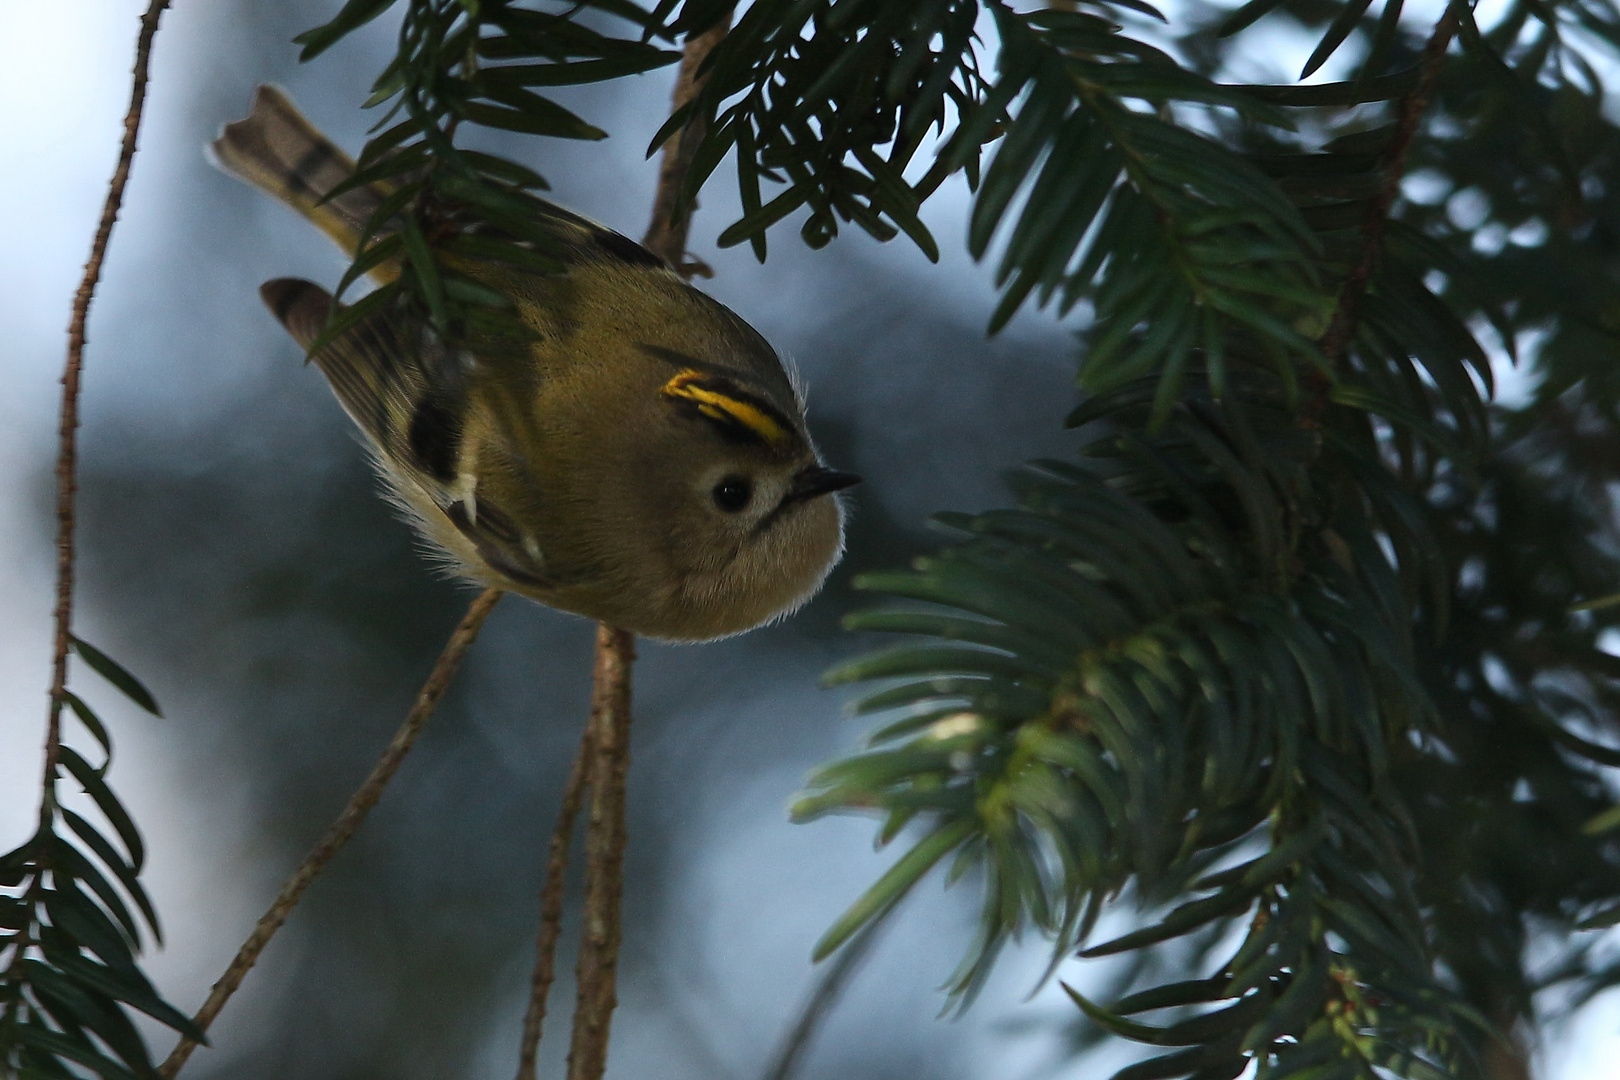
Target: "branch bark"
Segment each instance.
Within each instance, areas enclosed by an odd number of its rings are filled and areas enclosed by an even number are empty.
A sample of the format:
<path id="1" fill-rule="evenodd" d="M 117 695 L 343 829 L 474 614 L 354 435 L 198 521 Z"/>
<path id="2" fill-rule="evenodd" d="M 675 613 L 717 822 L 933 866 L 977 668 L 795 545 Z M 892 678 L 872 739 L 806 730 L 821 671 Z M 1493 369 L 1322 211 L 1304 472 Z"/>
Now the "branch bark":
<path id="1" fill-rule="evenodd" d="M 696 207 L 695 200 L 682 206 L 680 196 L 692 163 L 706 133 L 706 124 L 700 119 L 689 123 L 662 147 L 660 174 L 649 228 L 642 245 L 662 258 L 686 279 L 707 268 L 688 259 L 686 249 L 692 212 Z M 672 100 L 672 113 L 682 108 L 700 92 L 707 78 L 699 76 L 699 70 L 708 56 L 729 31 L 732 14 L 728 11 L 713 27 L 686 41 Z"/>
<path id="2" fill-rule="evenodd" d="M 556 943 L 560 935 L 565 881 L 574 822 L 587 790 L 591 793 L 591 817 L 586 839 L 587 859 L 584 925 L 577 964 L 576 1004 L 567 1071 L 569 1080 L 598 1080 L 605 1071 L 612 1013 L 616 1005 L 616 966 L 622 934 L 622 869 L 625 843 L 625 777 L 628 765 L 634 639 L 629 633 L 602 624 L 598 627 L 591 717 L 567 786 L 550 846 L 535 966 L 521 1044 L 517 1080 L 533 1080 L 550 989 L 554 980 Z M 703 123 L 690 123 L 664 145 L 650 225 L 642 245 L 665 260 L 684 279 L 708 269 L 686 255 L 692 204 L 681 204 L 681 190 L 705 131 Z M 672 100 L 672 111 L 680 109 L 701 89 L 700 66 L 730 27 L 730 11 L 714 27 L 686 41 Z"/>
<path id="3" fill-rule="evenodd" d="M 169 6 L 170 0 L 153 0 L 140 20 L 130 104 L 126 113 L 119 157 L 109 187 L 82 280 L 75 296 L 68 331 L 68 349 L 63 371 L 56 472 L 57 486 L 57 578 L 55 592 L 53 664 L 43 768 L 43 792 L 40 811 L 41 828 L 48 831 L 55 811 L 55 783 L 61 747 L 61 713 L 64 706 L 70 646 L 75 564 L 77 434 L 83 361 L 89 310 L 100 279 L 111 234 L 121 208 L 136 149 L 149 78 L 151 50 L 162 14 Z"/>
<path id="4" fill-rule="evenodd" d="M 556 946 L 561 933 L 567 870 L 574 827 L 587 787 L 587 772 L 594 757 L 595 724 L 587 723 L 579 752 L 572 767 L 551 841 L 541 907 L 541 928 L 538 936 L 536 964 L 531 982 L 531 996 L 524 1023 L 517 1080 L 536 1080 L 536 1063 L 550 989 L 554 979 Z"/>
<path id="5" fill-rule="evenodd" d="M 598 627 L 588 771 L 592 799 L 586 841 L 587 859 L 583 926 L 576 970 L 577 992 L 567 1073 L 568 1080 L 600 1080 L 605 1070 L 612 1014 L 616 1004 L 616 967 L 622 932 L 623 859 L 625 844 L 625 780 L 629 759 L 631 669 L 635 657 L 633 637 L 627 632 L 603 625 Z"/>
<path id="6" fill-rule="evenodd" d="M 477 637 L 486 618 L 504 593 L 490 588 L 475 599 L 448 640 L 406 718 L 368 776 L 324 836 L 283 885 L 272 905 L 260 920 L 193 1019 L 198 1028 L 206 1031 L 299 901 L 311 882 L 353 836 L 378 800 L 446 692 L 464 656 Z M 186 1063 L 197 1043 L 182 1038 L 157 1072 L 162 1077 L 171 1080 Z"/>

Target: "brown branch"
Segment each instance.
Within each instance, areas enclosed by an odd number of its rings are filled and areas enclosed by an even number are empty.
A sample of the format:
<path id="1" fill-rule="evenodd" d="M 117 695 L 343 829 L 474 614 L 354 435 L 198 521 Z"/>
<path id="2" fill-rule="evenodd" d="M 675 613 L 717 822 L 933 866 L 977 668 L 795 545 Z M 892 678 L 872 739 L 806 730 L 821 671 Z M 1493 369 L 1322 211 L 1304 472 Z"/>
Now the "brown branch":
<path id="1" fill-rule="evenodd" d="M 574 822 L 587 789 L 591 794 L 591 816 L 586 838 L 587 860 L 584 924 L 577 964 L 576 1006 L 568 1064 L 568 1080 L 598 1080 L 605 1070 L 612 1013 L 616 1003 L 616 965 L 621 938 L 622 872 L 625 843 L 625 782 L 629 750 L 631 679 L 635 655 L 633 635 L 603 624 L 598 627 L 591 717 L 567 786 L 550 846 L 535 967 L 520 1049 L 518 1080 L 533 1080 L 549 992 L 554 979 L 556 943 L 560 935 L 565 879 Z M 680 204 L 681 190 L 705 130 L 702 122 L 690 123 L 664 145 L 651 222 L 643 244 L 686 278 L 707 269 L 687 256 L 686 247 L 693 203 Z M 730 27 L 730 12 L 714 28 L 687 40 L 673 95 L 672 111 L 683 107 L 702 88 L 698 68 Z"/>
<path id="2" fill-rule="evenodd" d="M 42 829 L 49 829 L 55 811 L 55 783 L 61 747 L 61 711 L 64 706 L 71 635 L 75 557 L 77 433 L 81 379 L 89 309 L 99 282 L 112 229 L 118 218 L 136 150 L 148 82 L 152 44 L 162 15 L 171 0 L 153 0 L 140 20 L 130 104 L 126 113 L 121 147 L 84 274 L 73 304 L 68 333 L 68 348 L 63 372 L 57 467 L 57 571 L 52 683 L 49 694 L 47 734 L 44 751 L 43 792 L 40 813 Z"/>
<path id="3" fill-rule="evenodd" d="M 490 588 L 475 599 L 448 640 L 406 718 L 367 777 L 324 836 L 284 884 L 272 905 L 260 920 L 193 1019 L 198 1028 L 206 1031 L 294 908 L 311 882 L 353 836 L 378 800 L 448 688 L 464 656 L 477 637 L 483 623 L 503 594 Z M 197 1043 L 183 1038 L 158 1070 L 160 1077 L 173 1078 L 187 1061 Z"/>
<path id="4" fill-rule="evenodd" d="M 1401 102 L 1396 129 L 1384 153 L 1385 173 L 1380 188 L 1368 207 L 1363 226 L 1363 240 L 1359 255 L 1341 288 L 1329 326 L 1319 340 L 1319 346 L 1329 365 L 1336 366 L 1342 361 L 1354 332 L 1360 304 L 1381 259 L 1385 227 L 1404 173 L 1405 157 L 1423 113 L 1430 102 L 1445 62 L 1445 54 L 1459 27 L 1458 0 L 1452 0 L 1435 26 L 1424 49 L 1419 81 Z"/>
<path id="5" fill-rule="evenodd" d="M 839 951 L 837 958 L 824 970 L 815 988 L 806 1000 L 793 1024 L 787 1031 L 763 1076 L 765 1080 L 793 1080 L 807 1059 L 812 1041 L 851 980 L 871 953 L 881 930 L 896 907 L 892 904 L 885 908 Z"/>
<path id="6" fill-rule="evenodd" d="M 1495 1037 L 1487 1040 L 1480 1051 L 1481 1071 L 1486 1080 L 1532 1080 L 1529 1032 L 1530 1018 L 1504 994 L 1489 1012 Z"/>
<path id="7" fill-rule="evenodd" d="M 532 978 L 530 1003 L 524 1021 L 517 1080 L 535 1080 L 537 1054 L 551 986 L 554 979 L 556 945 L 560 936 L 571 842 L 577 816 L 587 787 L 586 774 L 594 757 L 595 724 L 587 723 L 579 751 L 569 776 L 551 842 L 541 907 L 541 928 L 538 936 L 536 964 Z"/>
<path id="8" fill-rule="evenodd" d="M 700 118 L 684 127 L 667 141 L 662 150 L 660 173 L 649 228 L 642 245 L 663 258 L 685 278 L 707 271 L 703 264 L 689 260 L 686 250 L 692 211 L 696 208 L 695 199 L 683 205 L 680 201 L 684 184 L 697 151 L 706 133 L 706 126 Z M 698 72 L 704 61 L 729 30 L 732 14 L 728 11 L 712 28 L 686 41 L 672 100 L 672 113 L 682 108 L 701 91 L 708 76 L 699 77 Z"/>
<path id="9" fill-rule="evenodd" d="M 590 722 L 592 750 L 587 768 L 592 800 L 586 840 L 587 859 L 583 924 L 576 971 L 577 995 L 567 1073 L 568 1080 L 600 1080 L 605 1070 L 612 1014 L 616 1001 L 616 967 L 621 937 L 621 911 L 625 841 L 625 779 L 629 758 L 631 671 L 635 655 L 633 637 L 627 632 L 601 624 L 598 628 L 592 708 Z"/>

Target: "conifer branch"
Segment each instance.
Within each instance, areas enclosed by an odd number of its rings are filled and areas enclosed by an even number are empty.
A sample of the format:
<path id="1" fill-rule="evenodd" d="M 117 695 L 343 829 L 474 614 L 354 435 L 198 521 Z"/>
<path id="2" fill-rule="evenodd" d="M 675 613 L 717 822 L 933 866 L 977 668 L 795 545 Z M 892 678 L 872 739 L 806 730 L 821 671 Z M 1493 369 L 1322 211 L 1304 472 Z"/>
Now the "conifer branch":
<path id="1" fill-rule="evenodd" d="M 1432 98 L 1445 64 L 1445 55 L 1460 23 L 1455 2 L 1448 4 L 1425 44 L 1418 83 L 1400 102 L 1397 125 L 1384 154 L 1385 163 L 1382 183 L 1368 206 L 1363 227 L 1363 240 L 1357 260 L 1340 290 L 1333 316 L 1319 342 L 1322 353 L 1331 367 L 1341 362 L 1354 334 L 1360 302 L 1378 266 L 1382 254 L 1385 228 L 1404 174 L 1405 157 L 1422 116 Z"/>
<path id="2" fill-rule="evenodd" d="M 881 931 L 894 908 L 890 907 L 859 931 L 828 964 L 785 1035 L 763 1076 L 765 1080 L 794 1080 L 807 1058 L 812 1042 L 848 985 L 870 955 Z"/>
<path id="3" fill-rule="evenodd" d="M 408 715 L 362 785 L 357 789 L 326 834 L 288 879 L 194 1017 L 197 1028 L 206 1031 L 316 877 L 358 830 L 408 753 L 447 690 L 466 653 L 476 639 L 483 623 L 504 593 L 488 588 L 473 601 L 442 650 Z M 158 1070 L 160 1077 L 170 1080 L 181 1070 L 198 1043 L 183 1038 Z"/>
<path id="4" fill-rule="evenodd" d="M 140 20 L 130 103 L 126 113 L 120 152 L 82 279 L 73 304 L 68 335 L 68 349 L 63 373 L 56 472 L 57 484 L 57 576 L 55 596 L 53 663 L 43 770 L 43 792 L 40 811 L 41 830 L 49 830 L 55 809 L 55 785 L 61 750 L 61 712 L 65 705 L 68 658 L 71 647 L 75 559 L 77 436 L 81 379 L 89 309 L 100 279 L 112 229 L 119 215 L 136 149 L 149 78 L 151 50 L 162 14 L 169 6 L 169 0 L 153 0 Z"/>

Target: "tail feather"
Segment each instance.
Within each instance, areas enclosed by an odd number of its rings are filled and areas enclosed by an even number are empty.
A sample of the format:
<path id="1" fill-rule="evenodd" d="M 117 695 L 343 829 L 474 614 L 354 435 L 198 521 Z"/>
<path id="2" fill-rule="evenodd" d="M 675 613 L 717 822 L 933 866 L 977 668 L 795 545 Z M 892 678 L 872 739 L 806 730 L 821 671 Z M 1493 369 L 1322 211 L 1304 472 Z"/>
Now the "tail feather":
<path id="1" fill-rule="evenodd" d="M 325 196 L 355 172 L 355 162 L 311 125 L 279 89 L 261 85 L 256 91 L 249 116 L 226 126 L 211 147 L 217 164 L 227 172 L 283 201 L 315 224 L 352 256 L 358 247 L 365 226 L 387 190 L 376 184 L 358 188 L 322 202 Z M 389 279 L 395 274 L 386 270 L 377 276 Z"/>

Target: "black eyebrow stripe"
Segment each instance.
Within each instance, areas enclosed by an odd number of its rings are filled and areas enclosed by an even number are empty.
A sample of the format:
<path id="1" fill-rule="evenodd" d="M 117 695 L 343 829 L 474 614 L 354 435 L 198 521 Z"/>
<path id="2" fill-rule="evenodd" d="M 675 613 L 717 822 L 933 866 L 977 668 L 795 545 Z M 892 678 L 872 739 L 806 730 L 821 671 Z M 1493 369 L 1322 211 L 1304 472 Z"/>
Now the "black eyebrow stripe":
<path id="1" fill-rule="evenodd" d="M 776 424 L 793 439 L 802 441 L 797 424 L 784 415 L 779 409 L 766 400 L 743 389 L 730 379 L 723 376 L 715 376 L 695 383 L 707 389 L 713 389 L 739 402 L 755 408 Z M 754 429 L 729 417 L 723 420 L 697 408 L 696 403 L 686 402 L 704 418 L 728 430 L 735 429 L 746 434 L 753 441 L 768 445 L 767 441 Z M 671 400 L 684 401 L 677 398 Z"/>
<path id="2" fill-rule="evenodd" d="M 649 343 L 637 342 L 634 346 L 648 355 L 667 363 L 676 368 L 687 368 L 718 377 L 728 378 L 736 374 L 734 369 L 704 361 L 675 349 Z"/>
<path id="3" fill-rule="evenodd" d="M 784 414 L 778 407 L 762 397 L 742 388 L 736 380 L 739 373 L 735 369 L 700 360 L 677 350 L 648 343 L 636 343 L 636 347 L 651 356 L 677 368 L 695 370 L 723 385 L 714 388 L 721 390 L 728 396 L 757 409 L 786 431 L 801 439 L 800 423 Z M 714 418 L 703 414 L 706 418 L 718 423 Z"/>

